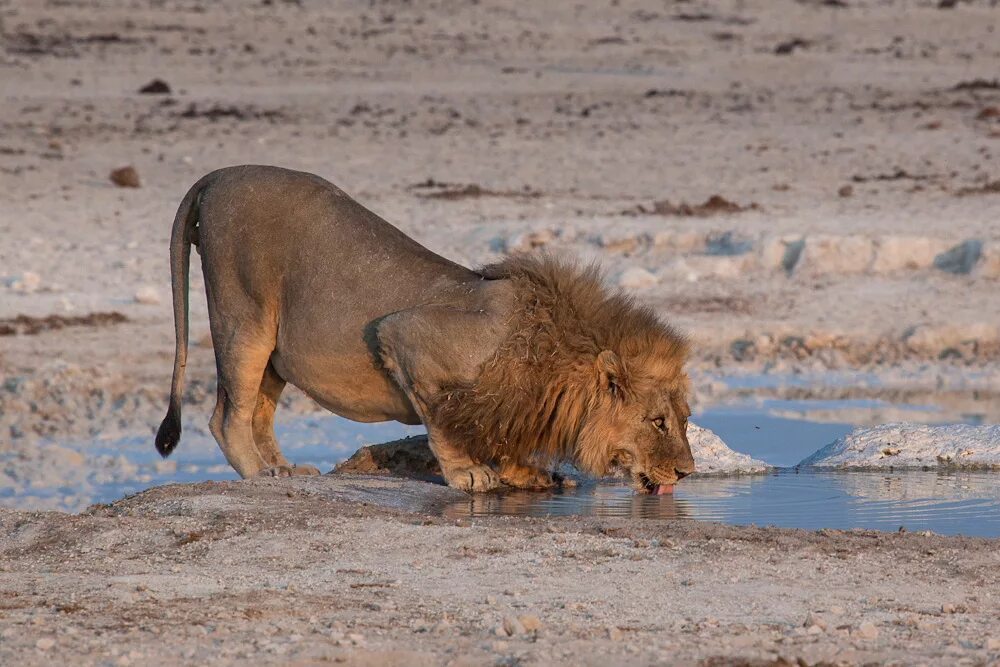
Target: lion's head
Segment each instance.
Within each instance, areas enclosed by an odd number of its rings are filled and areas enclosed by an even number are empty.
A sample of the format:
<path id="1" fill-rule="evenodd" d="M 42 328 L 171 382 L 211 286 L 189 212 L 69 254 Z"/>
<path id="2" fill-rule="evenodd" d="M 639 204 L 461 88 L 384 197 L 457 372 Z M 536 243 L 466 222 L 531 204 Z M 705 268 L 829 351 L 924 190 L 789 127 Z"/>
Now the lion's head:
<path id="1" fill-rule="evenodd" d="M 626 295 L 605 290 L 596 267 L 584 269 L 543 256 L 516 256 L 480 270 L 485 279 L 509 279 L 515 288 L 516 304 L 508 335 L 474 382 L 442 387 L 433 404 L 436 420 L 463 439 L 475 459 L 498 462 L 508 458 L 527 464 L 541 465 L 560 460 L 569 461 L 588 474 L 602 476 L 618 472 L 628 474 L 636 490 L 646 493 L 666 491 L 679 479 L 695 470 L 686 435 L 689 386 L 683 367 L 687 354 L 686 339 Z"/>
<path id="2" fill-rule="evenodd" d="M 576 444 L 575 463 L 584 471 L 599 476 L 620 472 L 627 474 L 636 490 L 643 493 L 664 493 L 680 479 L 694 471 L 694 462 L 686 434 L 690 409 L 688 405 L 688 382 L 680 367 L 682 361 L 670 347 L 660 350 L 654 342 L 654 353 L 659 351 L 660 355 L 644 355 L 627 365 L 620 355 L 612 350 L 605 350 L 597 355 L 594 368 L 595 380 L 594 400 L 583 424 Z"/>

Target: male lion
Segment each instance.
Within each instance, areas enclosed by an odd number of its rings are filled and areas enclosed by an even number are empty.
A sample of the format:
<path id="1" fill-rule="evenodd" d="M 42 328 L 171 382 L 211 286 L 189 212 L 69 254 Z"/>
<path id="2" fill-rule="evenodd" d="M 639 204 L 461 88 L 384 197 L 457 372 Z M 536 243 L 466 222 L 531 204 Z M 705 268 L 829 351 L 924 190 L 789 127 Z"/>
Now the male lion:
<path id="1" fill-rule="evenodd" d="M 313 466 L 294 466 L 283 457 L 273 431 L 275 405 L 286 382 L 291 382 L 329 410 L 358 422 L 393 421 L 426 425 L 430 446 L 449 485 L 467 491 L 488 491 L 504 484 L 521 488 L 545 488 L 556 483 L 545 468 L 555 461 L 569 461 L 590 475 L 626 471 L 639 492 L 663 493 L 695 467 L 686 436 L 688 380 L 682 368 L 687 352 L 686 340 L 628 297 L 603 290 L 598 272 L 545 258 L 513 257 L 474 272 L 433 253 L 316 175 L 265 166 L 241 166 L 217 170 L 200 179 L 184 197 L 175 219 L 170 247 L 176 350 L 169 408 L 156 436 L 156 449 L 165 457 L 178 445 L 188 331 L 188 274 L 191 244 L 201 253 L 218 375 L 218 399 L 209 427 L 230 464 L 241 476 L 319 474 Z"/>

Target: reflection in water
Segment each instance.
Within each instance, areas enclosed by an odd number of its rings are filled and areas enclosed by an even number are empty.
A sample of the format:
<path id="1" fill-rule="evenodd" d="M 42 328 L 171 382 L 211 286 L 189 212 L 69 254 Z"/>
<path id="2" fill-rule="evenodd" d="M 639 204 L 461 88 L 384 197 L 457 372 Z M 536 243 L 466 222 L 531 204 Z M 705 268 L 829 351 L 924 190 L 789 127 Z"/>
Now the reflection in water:
<path id="1" fill-rule="evenodd" d="M 650 519 L 681 519 L 692 518 L 688 506 L 688 501 L 670 495 L 654 496 L 634 493 L 630 488 L 605 484 L 590 484 L 586 486 L 564 490 L 543 492 L 533 491 L 513 491 L 489 494 L 477 494 L 450 504 L 443 511 L 444 516 L 451 518 L 470 516 L 498 515 L 539 517 L 580 515 L 624 517 Z"/>
<path id="2" fill-rule="evenodd" d="M 550 493 L 512 492 L 474 497 L 450 505 L 443 511 L 446 516 L 518 515 L 539 517 L 577 515 L 653 519 L 683 519 L 815 529 L 823 528 L 896 530 L 902 527 L 912 531 L 929 530 L 944 534 L 1000 536 L 1000 485 L 996 473 L 955 471 L 841 472 L 785 469 L 766 475 L 738 477 L 691 477 L 677 486 L 673 496 L 636 495 L 629 487 L 608 483 L 584 484 L 575 489 Z"/>

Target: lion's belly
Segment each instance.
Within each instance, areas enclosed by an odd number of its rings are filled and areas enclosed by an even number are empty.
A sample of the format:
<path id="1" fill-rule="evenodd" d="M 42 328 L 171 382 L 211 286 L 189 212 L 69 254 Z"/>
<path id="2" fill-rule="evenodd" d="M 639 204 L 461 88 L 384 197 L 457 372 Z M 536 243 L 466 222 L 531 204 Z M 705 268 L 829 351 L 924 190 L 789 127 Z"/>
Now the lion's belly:
<path id="1" fill-rule="evenodd" d="M 283 353 L 279 346 L 272 355 L 271 360 L 277 373 L 288 382 L 301 389 L 321 406 L 343 417 L 361 422 L 397 421 L 407 424 L 420 424 L 420 420 L 406 396 L 380 370 L 375 368 L 366 354 L 342 354 L 304 355 L 299 352 Z"/>

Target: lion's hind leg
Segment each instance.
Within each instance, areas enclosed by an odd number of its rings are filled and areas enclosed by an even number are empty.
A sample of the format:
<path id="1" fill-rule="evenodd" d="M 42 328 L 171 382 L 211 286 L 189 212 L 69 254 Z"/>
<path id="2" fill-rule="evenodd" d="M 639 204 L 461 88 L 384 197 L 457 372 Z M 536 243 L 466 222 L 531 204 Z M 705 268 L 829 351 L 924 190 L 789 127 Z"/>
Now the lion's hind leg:
<path id="1" fill-rule="evenodd" d="M 259 389 L 252 422 L 253 436 L 257 449 L 267 466 L 257 474 L 267 476 L 317 475 L 321 472 L 313 466 L 291 464 L 282 453 L 274 431 L 274 417 L 277 403 L 286 384 L 285 380 L 279 376 L 272 364 L 268 361 Z"/>

